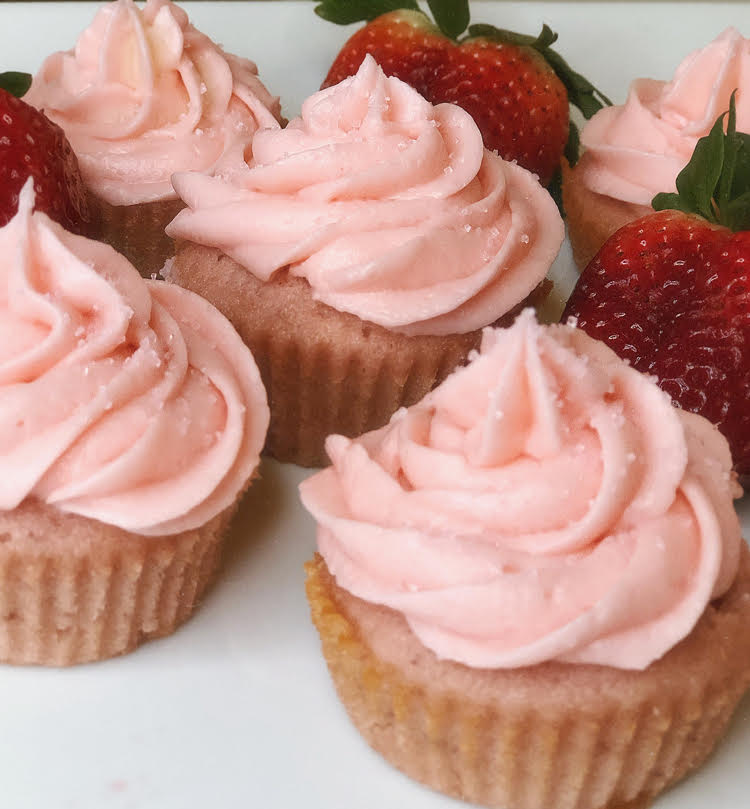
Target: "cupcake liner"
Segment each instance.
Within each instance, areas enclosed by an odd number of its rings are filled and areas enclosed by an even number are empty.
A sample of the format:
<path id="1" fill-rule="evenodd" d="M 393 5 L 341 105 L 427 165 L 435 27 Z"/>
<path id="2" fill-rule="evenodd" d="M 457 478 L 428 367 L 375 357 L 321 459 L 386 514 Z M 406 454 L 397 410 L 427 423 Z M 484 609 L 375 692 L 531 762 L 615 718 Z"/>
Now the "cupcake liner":
<path id="1" fill-rule="evenodd" d="M 290 340 L 271 328 L 256 331 L 247 342 L 256 357 L 267 390 L 272 416 L 265 450 L 278 459 L 307 466 L 320 466 L 326 462 L 324 443 L 326 436 L 333 433 L 355 436 L 384 425 L 398 408 L 418 401 L 465 359 L 475 340 L 457 340 L 455 346 L 446 346 L 443 351 L 403 351 L 391 357 L 370 353 L 366 347 L 352 347 L 345 340 L 339 345 L 315 338 Z"/>
<path id="2" fill-rule="evenodd" d="M 109 244 L 128 259 L 139 271 L 143 277 L 150 278 L 161 270 L 166 260 L 175 254 L 175 242 L 165 234 L 164 229 L 185 205 L 180 199 L 160 200 L 132 205 L 114 206 L 89 192 L 88 200 L 92 218 L 92 237 Z"/>
<path id="3" fill-rule="evenodd" d="M 74 515 L 63 514 L 41 503 L 28 502 L 0 517 L 0 630 L 0 662 L 62 666 L 99 660 L 128 652 L 147 639 L 170 634 L 192 614 L 218 566 L 221 545 L 233 507 L 200 528 L 166 537 L 144 537 Z"/>
<path id="4" fill-rule="evenodd" d="M 564 159 L 561 165 L 563 206 L 565 211 L 568 228 L 568 234 L 575 263 L 581 273 L 613 233 L 626 224 L 652 212 L 652 208 L 622 201 L 593 192 L 581 181 L 580 163 L 573 169 Z"/>
<path id="5" fill-rule="evenodd" d="M 281 461 L 319 467 L 327 461 L 323 443 L 328 434 L 337 433 L 353 437 L 386 424 L 396 409 L 416 403 L 467 358 L 470 351 L 479 345 L 482 330 L 447 336 L 407 336 L 368 322 L 314 300 L 308 282 L 282 271 L 264 283 L 219 250 L 190 243 L 181 243 L 167 273 L 168 279 L 206 298 L 229 319 L 252 351 L 268 394 L 272 418 L 264 451 Z M 551 283 L 542 283 L 526 301 L 537 304 L 548 294 Z"/>
<path id="6" fill-rule="evenodd" d="M 647 806 L 655 795 L 699 765 L 718 742 L 748 682 L 750 643 L 746 638 L 750 577 L 746 554 L 742 584 L 727 621 L 703 620 L 698 647 L 705 647 L 713 635 L 722 649 L 734 648 L 735 659 L 728 660 L 712 646 L 704 649 L 698 667 L 685 666 L 685 656 L 695 652 L 689 638 L 644 672 L 627 672 L 606 667 L 551 663 L 522 670 L 473 670 L 452 662 L 433 659 L 427 672 L 421 657 L 432 653 L 401 648 L 404 666 L 382 659 L 361 627 L 389 621 L 399 628 L 399 645 L 418 642 L 397 613 L 363 602 L 338 588 L 319 555 L 307 565 L 307 590 L 313 621 L 320 633 L 323 651 L 336 689 L 352 720 L 369 744 L 400 770 L 429 787 L 472 803 L 506 809 L 630 809 Z M 459 680 L 465 686 L 459 691 L 450 685 Z M 348 608 L 356 603 L 355 619 Z M 736 636 L 727 638 L 728 625 Z"/>

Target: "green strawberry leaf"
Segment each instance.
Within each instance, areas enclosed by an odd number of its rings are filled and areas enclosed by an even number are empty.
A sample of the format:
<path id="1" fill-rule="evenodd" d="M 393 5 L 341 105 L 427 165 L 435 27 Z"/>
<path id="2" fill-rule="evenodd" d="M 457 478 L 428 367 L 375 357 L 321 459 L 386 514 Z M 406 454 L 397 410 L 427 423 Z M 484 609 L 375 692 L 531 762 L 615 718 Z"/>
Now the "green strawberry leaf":
<path id="1" fill-rule="evenodd" d="M 724 159 L 724 142 L 723 121 L 723 113 L 714 124 L 709 134 L 698 141 L 690 161 L 678 175 L 676 181 L 677 192 L 687 203 L 692 205 L 693 212 L 699 214 L 711 222 L 718 222 L 713 203 L 714 194 L 721 176 Z"/>
<path id="2" fill-rule="evenodd" d="M 564 155 L 570 165 L 571 166 L 575 166 L 578 161 L 580 153 L 580 137 L 577 125 L 571 121 L 569 125 L 569 130 L 568 139 L 564 151 Z"/>
<path id="3" fill-rule="evenodd" d="M 16 97 L 21 98 L 28 90 L 32 82 L 32 76 L 27 73 L 14 71 L 0 72 L 0 88 L 5 90 Z"/>
<path id="4" fill-rule="evenodd" d="M 728 204 L 732 194 L 740 144 L 736 135 L 735 89 L 730 98 L 730 107 L 728 113 L 726 139 L 723 145 L 724 152 L 723 157 L 724 170 L 720 172 L 717 202 L 720 209 Z"/>
<path id="5" fill-rule="evenodd" d="M 370 21 L 383 14 L 400 9 L 420 10 L 416 0 L 322 0 L 314 9 L 316 14 L 326 20 L 337 24 L 344 25 L 362 21 Z"/>
<path id="6" fill-rule="evenodd" d="M 546 188 L 548 192 L 552 197 L 560 213 L 561 217 L 565 217 L 562 195 L 562 177 L 561 170 L 558 168 L 555 172 Z"/>
<path id="7" fill-rule="evenodd" d="M 736 153 L 733 179 L 729 196 L 729 200 L 740 197 L 743 194 L 750 188 L 750 135 L 743 133 L 737 133 L 735 137 L 736 147 Z"/>
<path id="8" fill-rule="evenodd" d="M 668 210 L 677 210 L 686 213 L 695 213 L 692 204 L 676 193 L 659 192 L 652 200 L 652 206 L 655 211 Z"/>
<path id="9" fill-rule="evenodd" d="M 536 37 L 518 33 L 505 29 L 501 29 L 488 24 L 475 24 L 468 27 L 468 38 L 474 38 L 483 37 L 502 44 L 511 44 L 521 47 L 530 47 L 540 51 L 548 47 L 557 40 L 558 35 L 544 23 L 541 33 Z"/>
<path id="10" fill-rule="evenodd" d="M 743 194 L 731 200 L 721 211 L 722 224 L 724 224 L 734 232 L 750 229 L 750 189 Z"/>
<path id="11" fill-rule="evenodd" d="M 468 0 L 428 0 L 428 5 L 436 23 L 442 32 L 450 38 L 455 39 L 466 30 L 469 23 L 470 13 Z"/>
<path id="12" fill-rule="evenodd" d="M 581 74 L 573 70 L 563 58 L 554 50 L 547 49 L 543 55 L 562 82 L 568 92 L 569 102 L 580 110 L 586 119 L 590 118 L 604 106 L 611 106 L 612 103 L 609 98 L 600 91 Z"/>
<path id="13" fill-rule="evenodd" d="M 750 134 L 738 133 L 736 129 L 735 90 L 730 97 L 730 105 L 727 117 L 727 129 L 724 146 L 724 165 L 719 184 L 717 203 L 721 216 L 727 219 L 727 224 L 732 230 L 746 229 L 744 210 L 746 205 L 742 200 L 750 189 Z"/>
<path id="14" fill-rule="evenodd" d="M 468 33 L 470 38 L 477 37 L 484 37 L 500 43 L 505 43 L 534 48 L 542 55 L 566 88 L 570 103 L 579 109 L 587 119 L 604 106 L 611 105 L 611 101 L 583 76 L 572 69 L 559 53 L 549 47 L 557 40 L 558 35 L 545 24 L 537 37 L 519 34 L 489 25 L 469 25 Z"/>
<path id="15" fill-rule="evenodd" d="M 717 119 L 708 135 L 698 140 L 691 159 L 676 179 L 677 194 L 658 193 L 651 202 L 655 210 L 674 209 L 688 213 L 699 214 L 711 222 L 723 225 L 734 231 L 750 229 L 750 134 L 736 132 L 735 90 L 730 98 L 729 109 Z M 726 134 L 723 128 L 726 117 Z"/>
<path id="16" fill-rule="evenodd" d="M 558 34 L 552 31 L 546 23 L 542 26 L 542 30 L 531 46 L 538 50 L 543 51 L 549 48 L 558 38 Z"/>

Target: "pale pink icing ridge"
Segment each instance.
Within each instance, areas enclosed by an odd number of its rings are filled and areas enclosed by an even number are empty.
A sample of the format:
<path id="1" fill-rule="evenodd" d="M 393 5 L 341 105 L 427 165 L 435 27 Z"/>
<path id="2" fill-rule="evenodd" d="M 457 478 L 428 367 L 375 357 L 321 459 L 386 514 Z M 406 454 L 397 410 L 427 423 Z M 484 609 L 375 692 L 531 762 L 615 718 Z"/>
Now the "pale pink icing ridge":
<path id="1" fill-rule="evenodd" d="M 525 298 L 545 276 L 560 247 L 565 232 L 554 202 L 532 174 L 484 149 L 481 135 L 470 116 L 456 105 L 432 105 L 402 81 L 387 77 L 371 57 L 367 57 L 356 75 L 305 100 L 300 115 L 283 130 L 257 132 L 250 162 L 226 160 L 213 177 L 192 173 L 174 175 L 174 187 L 187 205 L 167 229 L 168 235 L 221 249 L 263 281 L 287 266 L 291 273 L 308 279 L 315 298 L 336 309 L 406 334 L 464 333 L 491 324 Z"/>
<path id="2" fill-rule="evenodd" d="M 103 5 L 71 51 L 52 54 L 44 63 L 25 98 L 62 127 L 76 152 L 84 179 L 91 190 L 113 206 L 176 198 L 171 183 L 171 173 L 185 169 L 209 171 L 219 159 L 235 149 L 241 151 L 259 127 L 279 127 L 280 105 L 259 80 L 257 68 L 251 61 L 227 54 L 189 23 L 186 12 L 168 0 L 149 0 L 141 10 L 132 0 L 117 0 Z"/>
<path id="3" fill-rule="evenodd" d="M 719 116 L 728 110 L 731 93 L 736 89 L 737 131 L 750 132 L 750 41 L 733 28 L 728 28 L 704 48 L 690 53 L 679 66 L 670 82 L 642 78 L 632 82 L 625 105 L 602 108 L 584 127 L 581 137 L 585 150 L 580 170 L 584 184 L 593 191 L 622 201 L 649 206 L 656 193 L 674 192 L 676 176 L 688 162 L 699 138 L 707 134 Z"/>
<path id="4" fill-rule="evenodd" d="M 30 181 L 22 191 L 18 215 L 0 231 L 0 278 L 0 509 L 12 510 L 28 497 L 144 535 L 172 534 L 200 526 L 232 504 L 256 468 L 269 420 L 265 392 L 252 356 L 227 320 L 202 298 L 164 282 L 145 282 L 129 263 L 107 245 L 70 234 L 40 212 L 32 214 L 33 194 Z"/>
<path id="5" fill-rule="evenodd" d="M 421 642 L 442 657 L 476 667 L 520 667 L 553 660 L 643 669 L 687 635 L 712 599 L 727 591 L 737 571 L 741 534 L 732 499 L 739 494 L 726 441 L 708 421 L 677 409 L 649 378 L 634 371 L 605 346 L 570 326 L 539 327 L 528 310 L 507 330 L 485 329 L 481 353 L 411 409 L 398 411 L 386 427 L 353 440 L 332 435 L 326 443 L 332 465 L 300 485 L 302 501 L 318 523 L 318 547 L 338 584 L 358 597 L 400 611 Z"/>

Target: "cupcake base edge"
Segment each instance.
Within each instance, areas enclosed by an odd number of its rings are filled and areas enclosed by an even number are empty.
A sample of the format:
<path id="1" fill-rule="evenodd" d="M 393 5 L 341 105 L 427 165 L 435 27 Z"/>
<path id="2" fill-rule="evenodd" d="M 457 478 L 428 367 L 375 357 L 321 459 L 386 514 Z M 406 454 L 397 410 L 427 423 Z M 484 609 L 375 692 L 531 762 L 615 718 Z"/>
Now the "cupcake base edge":
<path id="1" fill-rule="evenodd" d="M 440 661 L 420 644 L 398 613 L 362 601 L 339 588 L 319 555 L 306 565 L 308 600 L 331 677 L 349 716 L 367 742 L 397 768 L 429 787 L 465 801 L 502 809 L 643 809 L 659 793 L 698 767 L 717 745 L 750 679 L 750 554 L 745 550 L 739 578 L 729 593 L 709 608 L 692 634 L 642 673 L 597 666 L 550 663 L 516 670 L 476 670 L 448 661 Z"/>

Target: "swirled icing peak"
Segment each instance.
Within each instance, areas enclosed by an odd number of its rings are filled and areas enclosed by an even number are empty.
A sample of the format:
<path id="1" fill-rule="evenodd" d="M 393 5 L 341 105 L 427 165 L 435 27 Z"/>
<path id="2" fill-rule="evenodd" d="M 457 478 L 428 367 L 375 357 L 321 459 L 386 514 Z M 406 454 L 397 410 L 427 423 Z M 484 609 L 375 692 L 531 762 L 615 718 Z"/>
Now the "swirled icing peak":
<path id="1" fill-rule="evenodd" d="M 650 206 L 655 193 L 675 191 L 675 178 L 690 159 L 699 138 L 707 135 L 717 118 L 728 109 L 731 93 L 736 89 L 737 131 L 750 132 L 750 41 L 733 28 L 728 28 L 704 48 L 690 53 L 679 66 L 670 82 L 642 79 L 632 82 L 625 105 L 602 108 L 584 127 L 581 138 L 586 151 L 580 165 L 583 181 L 591 190 L 623 201 Z"/>
<path id="2" fill-rule="evenodd" d="M 78 158 L 84 179 L 91 190 L 112 205 L 127 205 L 174 197 L 170 174 L 181 169 L 210 170 L 221 157 L 236 147 L 241 151 L 258 128 L 279 126 L 280 105 L 259 80 L 254 63 L 228 54 L 189 24 L 186 13 L 168 0 L 149 0 L 141 10 L 132 0 L 117 0 L 103 6 L 79 38 L 73 51 L 52 54 L 44 63 L 25 98 L 63 128 Z"/>
<path id="3" fill-rule="evenodd" d="M 439 656 L 477 667 L 519 667 L 550 660 L 604 664 L 624 668 L 643 669 L 688 634 L 710 600 L 728 590 L 736 571 L 741 537 L 732 498 L 738 494 L 726 441 L 708 421 L 676 409 L 651 380 L 628 367 L 605 346 L 570 326 L 539 327 L 527 310 L 509 330 L 485 330 L 481 353 L 415 406 L 398 412 L 386 427 L 353 440 L 331 435 L 326 445 L 333 465 L 301 484 L 302 501 L 318 523 L 318 547 L 339 585 L 360 598 L 401 611 L 419 639 Z"/>
<path id="4" fill-rule="evenodd" d="M 225 318 L 200 297 L 164 282 L 145 282 L 127 260 L 106 245 L 68 233 L 42 213 L 32 213 L 33 192 L 30 180 L 22 192 L 17 216 L 0 231 L 0 483 L 0 509 L 11 510 L 28 497 L 147 536 L 176 533 L 202 525 L 234 502 L 257 465 L 269 418 L 265 394 L 253 357 Z"/>
<path id="5" fill-rule="evenodd" d="M 356 75 L 305 100 L 301 114 L 283 130 L 263 130 L 255 136 L 250 163 L 225 161 L 215 176 L 176 174 L 173 186 L 188 205 L 166 230 L 172 236 L 219 248 L 264 281 L 283 268 L 308 280 L 315 297 L 332 307 L 389 328 L 411 334 L 465 333 L 494 322 L 526 297 L 545 276 L 561 245 L 564 227 L 552 199 L 529 172 L 485 150 L 479 130 L 466 112 L 451 104 L 432 105 L 401 80 L 388 78 L 369 55 Z"/>

